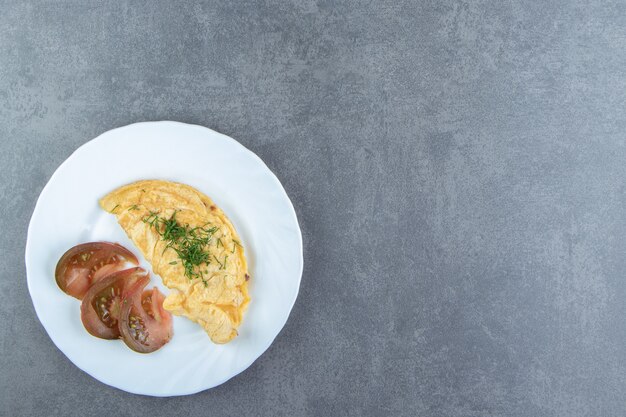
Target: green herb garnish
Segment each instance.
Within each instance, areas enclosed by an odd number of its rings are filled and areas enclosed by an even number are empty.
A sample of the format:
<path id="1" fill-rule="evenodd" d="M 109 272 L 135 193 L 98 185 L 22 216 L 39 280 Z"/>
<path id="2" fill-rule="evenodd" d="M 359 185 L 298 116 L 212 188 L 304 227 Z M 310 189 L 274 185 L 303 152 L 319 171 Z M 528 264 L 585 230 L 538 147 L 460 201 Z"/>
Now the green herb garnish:
<path id="1" fill-rule="evenodd" d="M 126 210 L 130 211 L 135 210 L 139 210 L 139 207 L 137 205 L 133 205 L 131 206 Z"/>
<path id="2" fill-rule="evenodd" d="M 112 214 L 120 205 L 118 203 L 111 211 Z"/>
<path id="3" fill-rule="evenodd" d="M 179 224 L 176 219 L 176 212 L 168 219 L 159 216 L 159 212 L 150 212 L 149 215 L 143 218 L 143 222 L 150 225 L 161 236 L 162 240 L 168 242 L 164 251 L 170 248 L 174 250 L 180 259 L 185 271 L 185 276 L 191 279 L 197 278 L 201 279 L 206 286 L 207 282 L 203 277 L 209 271 L 199 269 L 200 265 L 210 263 L 210 255 L 208 249 L 209 243 L 213 235 L 218 229 L 217 227 L 208 228 L 202 227 L 190 227 L 188 224 L 184 225 Z"/>
<path id="4" fill-rule="evenodd" d="M 220 263 L 220 261 L 215 255 L 213 256 L 214 258 L 220 266 L 219 270 L 220 269 L 223 269 L 224 265 L 221 261 Z"/>

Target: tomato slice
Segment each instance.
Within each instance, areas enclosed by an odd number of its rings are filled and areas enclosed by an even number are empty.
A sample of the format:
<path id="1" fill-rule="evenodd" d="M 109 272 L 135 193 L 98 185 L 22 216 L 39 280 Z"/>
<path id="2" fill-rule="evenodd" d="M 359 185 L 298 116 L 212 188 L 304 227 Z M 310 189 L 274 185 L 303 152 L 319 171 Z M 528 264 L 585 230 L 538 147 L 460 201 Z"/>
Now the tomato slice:
<path id="1" fill-rule="evenodd" d="M 133 291 L 133 296 L 125 299 L 122 307 L 119 324 L 120 333 L 125 343 L 133 350 L 142 353 L 149 353 L 157 350 L 167 343 L 171 338 L 173 333 L 172 324 L 172 315 L 163 308 L 164 295 L 155 287 L 151 290 L 146 290 L 139 296 L 138 290 L 140 283 L 137 283 Z"/>
<path id="2" fill-rule="evenodd" d="M 133 288 L 143 288 L 149 281 L 149 274 L 141 268 L 137 267 L 125 270 L 115 272 L 103 278 L 92 286 L 86 293 L 81 304 L 81 319 L 86 330 L 94 336 L 105 339 L 116 339 L 120 337 L 118 322 L 120 316 L 122 304 L 124 299 L 133 297 L 140 298 L 140 293 L 132 294 Z"/>
<path id="3" fill-rule="evenodd" d="M 55 274 L 57 284 L 66 293 L 78 299 L 82 299 L 85 294 L 95 282 L 112 273 L 133 266 L 137 266 L 139 263 L 135 255 L 125 248 L 118 244 L 106 242 L 91 242 L 78 245 L 70 249 L 62 256 L 57 264 Z"/>

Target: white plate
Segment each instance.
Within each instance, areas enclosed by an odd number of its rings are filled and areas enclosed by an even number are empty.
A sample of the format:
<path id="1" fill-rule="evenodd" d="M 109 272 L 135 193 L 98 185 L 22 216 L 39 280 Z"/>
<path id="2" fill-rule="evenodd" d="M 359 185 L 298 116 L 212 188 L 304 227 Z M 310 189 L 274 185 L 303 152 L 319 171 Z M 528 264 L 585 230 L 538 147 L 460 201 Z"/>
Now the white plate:
<path id="1" fill-rule="evenodd" d="M 54 343 L 75 365 L 103 383 L 134 393 L 156 396 L 186 395 L 217 386 L 243 371 L 267 349 L 285 324 L 297 296 L 303 267 L 301 234 L 294 209 L 280 182 L 259 158 L 233 139 L 203 127 L 173 122 L 149 122 L 135 124 L 109 131 L 80 147 L 55 172 L 39 197 L 29 227 L 25 254 L 28 286 L 38 317 Z M 174 317 L 174 336 L 170 343 L 153 354 L 137 354 L 120 342 L 97 339 L 86 332 L 80 320 L 79 302 L 61 291 L 56 285 L 54 272 L 57 261 L 66 250 L 79 243 L 102 240 L 118 242 L 141 256 L 112 216 L 99 208 L 98 199 L 113 189 L 140 179 L 165 179 L 189 184 L 211 197 L 227 214 L 242 238 L 252 277 L 250 287 L 251 301 L 236 339 L 226 345 L 214 345 L 199 326 L 184 318 Z M 158 276 L 153 275 L 152 282 L 167 293 Z M 140 256 L 143 267 L 149 270 L 149 264 Z"/>

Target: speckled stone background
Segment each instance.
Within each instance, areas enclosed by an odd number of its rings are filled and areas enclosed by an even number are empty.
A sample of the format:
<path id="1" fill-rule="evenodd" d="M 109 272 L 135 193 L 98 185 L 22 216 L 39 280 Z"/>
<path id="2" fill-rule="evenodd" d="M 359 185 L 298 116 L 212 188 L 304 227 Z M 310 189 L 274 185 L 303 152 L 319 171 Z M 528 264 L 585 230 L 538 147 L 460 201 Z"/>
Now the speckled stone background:
<path id="1" fill-rule="evenodd" d="M 26 1 L 0 0 L 0 393 L 0 416 L 383 416 L 625 416 L 626 410 L 626 4 L 622 1 L 262 1 Z M 305 266 L 300 295 L 288 323 L 271 348 L 250 369 L 220 387 L 189 397 L 158 399 L 131 395 L 103 385 L 78 369 L 57 350 L 37 320 L 27 290 L 23 257 L 27 226 L 37 196 L 57 166 L 80 145 L 108 129 L 139 121 L 163 119 L 201 124 L 230 135 L 258 154 L 275 171 L 295 204 L 304 236 Z"/>

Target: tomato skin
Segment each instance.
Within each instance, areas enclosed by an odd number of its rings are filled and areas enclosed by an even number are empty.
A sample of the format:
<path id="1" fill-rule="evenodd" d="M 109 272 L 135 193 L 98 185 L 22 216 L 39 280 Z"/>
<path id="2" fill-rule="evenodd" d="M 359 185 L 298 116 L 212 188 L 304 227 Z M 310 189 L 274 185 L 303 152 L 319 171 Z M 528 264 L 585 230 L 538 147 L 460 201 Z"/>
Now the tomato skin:
<path id="1" fill-rule="evenodd" d="M 121 311 L 119 323 L 119 328 L 122 339 L 130 349 L 140 353 L 150 353 L 156 351 L 164 345 L 169 342 L 173 334 L 171 314 L 164 309 L 162 305 L 165 297 L 155 286 L 152 290 L 145 291 L 141 294 L 134 289 L 133 296 L 125 299 Z"/>
<path id="2" fill-rule="evenodd" d="M 80 300 L 95 282 L 114 272 L 127 268 L 129 264 L 137 267 L 139 263 L 135 255 L 127 249 L 116 243 L 104 242 L 90 242 L 75 246 L 65 252 L 58 262 L 55 271 L 55 277 L 58 287 L 68 294 Z"/>
<path id="3" fill-rule="evenodd" d="M 139 266 L 110 274 L 94 284 L 86 293 L 81 304 L 81 319 L 86 330 L 95 337 L 106 339 L 116 339 L 120 337 L 119 324 L 120 310 L 124 300 L 135 297 L 139 298 L 141 293 L 134 294 L 128 290 L 134 288 L 143 288 L 149 281 L 149 274 Z"/>
<path id="4" fill-rule="evenodd" d="M 90 242 L 73 247 L 64 254 L 56 265 L 55 278 L 60 289 L 81 301 L 81 320 L 86 330 L 93 336 L 104 339 L 123 339 L 127 346 L 140 353 L 154 352 L 168 342 L 172 336 L 172 315 L 163 308 L 164 295 L 156 288 L 143 291 L 150 280 L 148 272 L 138 266 L 139 262 L 134 254 L 118 244 L 107 242 Z"/>

